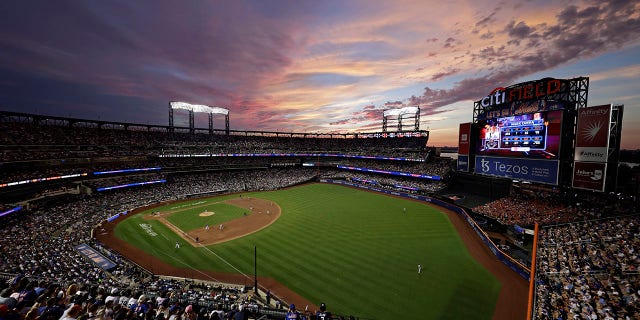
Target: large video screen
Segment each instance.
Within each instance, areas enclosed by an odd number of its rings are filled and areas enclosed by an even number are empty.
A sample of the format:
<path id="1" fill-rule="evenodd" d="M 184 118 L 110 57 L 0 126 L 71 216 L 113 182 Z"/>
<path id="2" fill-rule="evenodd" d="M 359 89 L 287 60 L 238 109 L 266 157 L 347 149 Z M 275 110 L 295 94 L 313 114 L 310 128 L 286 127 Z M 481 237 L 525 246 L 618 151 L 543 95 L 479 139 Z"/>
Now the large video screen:
<path id="1" fill-rule="evenodd" d="M 481 155 L 528 158 L 551 159 L 558 159 L 560 148 L 562 118 L 563 110 L 557 110 L 494 118 L 479 122 L 479 129 L 478 140 L 476 144 L 476 154 Z"/>

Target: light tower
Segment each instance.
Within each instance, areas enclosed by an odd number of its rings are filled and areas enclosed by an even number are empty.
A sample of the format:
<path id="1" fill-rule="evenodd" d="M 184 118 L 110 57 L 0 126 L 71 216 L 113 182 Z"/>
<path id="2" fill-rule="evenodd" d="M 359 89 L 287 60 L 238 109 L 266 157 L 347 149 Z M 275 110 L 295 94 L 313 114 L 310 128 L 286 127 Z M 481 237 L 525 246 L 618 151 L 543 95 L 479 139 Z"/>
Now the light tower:
<path id="1" fill-rule="evenodd" d="M 188 110 L 189 114 L 189 129 L 190 133 L 195 133 L 194 112 L 207 113 L 208 115 L 209 133 L 212 134 L 213 132 L 213 114 L 221 114 L 225 115 L 225 134 L 229 134 L 230 131 L 229 126 L 229 110 L 225 108 L 202 105 L 196 105 L 184 102 L 171 101 L 169 104 L 169 131 L 174 132 L 174 124 L 173 113 L 174 109 Z"/>
<path id="2" fill-rule="evenodd" d="M 412 129 L 415 131 L 419 131 L 420 113 L 420 107 L 403 107 L 405 108 L 393 109 L 388 109 L 383 112 L 383 132 L 387 132 L 389 123 L 395 121 L 398 132 L 403 132 L 405 124 L 403 123 L 403 119 L 413 119 L 414 125 Z"/>

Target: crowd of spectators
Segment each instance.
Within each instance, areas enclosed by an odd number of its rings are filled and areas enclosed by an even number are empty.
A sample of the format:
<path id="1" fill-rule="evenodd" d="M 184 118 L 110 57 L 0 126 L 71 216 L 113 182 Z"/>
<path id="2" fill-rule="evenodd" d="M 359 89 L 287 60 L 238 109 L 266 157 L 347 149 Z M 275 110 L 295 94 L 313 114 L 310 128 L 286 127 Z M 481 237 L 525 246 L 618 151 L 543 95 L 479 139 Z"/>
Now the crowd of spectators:
<path id="1" fill-rule="evenodd" d="M 424 159 L 428 153 L 425 137 L 381 138 L 357 138 L 353 135 L 330 135 L 321 137 L 310 135 L 304 137 L 290 134 L 270 135 L 251 135 L 236 133 L 229 135 L 201 133 L 188 133 L 161 131 L 129 130 L 110 128 L 104 128 L 46 124 L 37 124 L 26 122 L 0 122 L 0 129 L 5 133 L 0 138 L 0 145 L 4 145 L 0 153 L 0 161 L 13 161 L 49 159 L 134 156 L 213 154 L 248 153 L 345 153 L 353 155 L 370 155 Z"/>
<path id="2" fill-rule="evenodd" d="M 533 226 L 535 222 L 542 224 L 553 224 L 571 221 L 575 220 L 575 216 L 571 210 L 566 210 L 566 206 L 561 196 L 550 192 L 538 192 L 512 192 L 511 195 L 473 208 L 474 212 L 493 218 L 504 224 L 508 225 Z"/>
<path id="3" fill-rule="evenodd" d="M 437 181 L 417 178 L 409 179 L 402 177 L 389 175 L 371 174 L 355 171 L 350 171 L 334 169 L 321 171 L 321 177 L 325 178 L 350 180 L 350 182 L 363 185 L 372 186 L 383 189 L 399 191 L 403 192 L 428 194 L 437 192 L 442 190 L 446 187 L 446 183 L 442 181 Z"/>
<path id="4" fill-rule="evenodd" d="M 124 185 L 134 183 L 148 182 L 149 181 L 166 180 L 166 174 L 158 172 L 150 172 L 152 173 L 136 174 L 126 175 L 110 177 L 94 179 L 85 181 L 84 184 L 90 187 L 95 188 L 100 188 L 116 186 Z"/>
<path id="5" fill-rule="evenodd" d="M 255 167 L 301 166 L 304 162 L 317 162 L 321 165 L 331 164 L 360 167 L 378 170 L 447 177 L 451 170 L 451 164 L 446 160 L 423 162 L 431 152 L 425 147 L 427 137 L 381 138 L 358 138 L 354 135 L 313 135 L 242 133 L 234 132 L 230 135 L 207 133 L 170 132 L 157 127 L 150 131 L 130 126 L 128 130 L 112 125 L 99 128 L 91 121 L 51 122 L 37 118 L 41 121 L 0 122 L 0 129 L 4 133 L 0 138 L 1 151 L 0 161 L 5 161 L 0 169 L 0 188 L 13 183 L 30 184 L 51 181 L 47 179 L 63 176 L 69 181 L 81 182 L 93 188 L 137 182 L 137 178 L 124 174 L 104 180 L 96 180 L 92 172 L 134 168 L 161 167 L 164 175 L 179 171 L 206 171 Z M 352 156 L 382 156 L 411 159 L 409 161 L 397 160 L 364 159 L 330 156 L 337 154 Z M 287 156 L 218 156 L 230 154 L 262 154 L 266 153 L 287 154 Z M 398 185 L 401 179 L 377 177 L 385 183 Z M 423 184 L 408 180 L 406 184 L 418 187 Z M 428 184 L 427 190 L 440 189 L 434 184 Z M 305 156 L 305 154 L 324 154 L 325 156 Z M 12 195 L 16 202 L 23 196 Z M 192 159 L 193 155 L 210 155 Z M 61 187 L 61 182 L 56 182 L 55 188 Z M 83 174 L 81 177 L 69 176 Z"/>
<path id="6" fill-rule="evenodd" d="M 179 285 L 174 281 L 158 279 L 153 284 L 160 290 L 152 292 L 96 283 L 66 284 L 48 280 L 39 280 L 20 275 L 0 282 L 0 318 L 8 320 L 31 319 L 144 319 L 180 319 L 191 320 L 238 319 L 235 313 L 240 313 L 242 319 L 246 319 L 251 315 L 253 319 L 262 306 L 252 294 L 245 293 L 243 289 L 236 287 L 215 287 L 203 284 Z"/>
<path id="7" fill-rule="evenodd" d="M 300 168 L 286 168 L 281 168 L 248 170 L 232 171 L 218 171 L 199 174 L 188 174 L 174 175 L 169 178 L 172 182 L 170 185 L 172 194 L 179 198 L 193 195 L 210 193 L 223 191 L 228 192 L 236 192 L 250 190 L 274 190 L 288 186 L 294 185 L 309 181 L 315 177 L 316 173 L 312 170 Z"/>
<path id="8" fill-rule="evenodd" d="M 449 159 L 438 159 L 428 162 L 396 161 L 377 161 L 358 159 L 348 159 L 347 161 L 343 161 L 343 165 L 387 171 L 392 171 L 427 175 L 443 177 L 447 177 L 451 171 L 451 163 Z"/>
<path id="9" fill-rule="evenodd" d="M 159 167 L 165 172 L 196 170 L 200 171 L 207 170 L 216 170 L 228 168 L 255 167 L 265 167 L 289 165 L 300 165 L 304 162 L 316 162 L 315 158 L 310 160 L 303 157 L 212 157 L 210 158 L 152 158 L 147 161 L 103 163 L 93 164 L 84 164 L 36 167 L 32 166 L 11 167 L 6 164 L 0 172 L 0 184 L 36 179 L 83 173 L 87 173 L 88 178 L 92 178 L 93 172 L 125 169 Z M 319 163 L 325 166 L 335 166 L 340 165 L 367 168 L 379 170 L 411 173 L 445 177 L 451 172 L 450 160 L 446 159 L 432 161 L 427 163 L 422 162 L 384 160 L 369 160 L 329 157 Z"/>
<path id="10" fill-rule="evenodd" d="M 112 215 L 146 205 L 193 195 L 224 191 L 228 192 L 248 190 L 272 190 L 307 181 L 313 177 L 313 171 L 299 168 L 285 168 L 262 169 L 259 175 L 251 171 L 224 171 L 175 175 L 166 184 L 133 188 L 120 191 L 98 193 L 91 195 L 68 195 L 58 200 L 44 199 L 30 203 L 29 208 L 3 219 L 0 224 L 0 270 L 12 275 L 22 275 L 30 280 L 31 286 L 42 281 L 59 285 L 74 284 L 78 285 L 89 284 L 98 290 L 125 292 L 126 289 L 143 292 L 148 295 L 160 295 L 162 291 L 170 290 L 175 298 L 192 304 L 198 310 L 206 303 L 208 315 L 211 311 L 211 307 L 220 304 L 226 313 L 238 305 L 245 305 L 245 297 L 235 297 L 225 292 L 212 296 L 215 290 L 205 289 L 191 292 L 185 289 L 194 285 L 189 282 L 159 280 L 148 275 L 93 239 L 91 235 L 92 228 Z M 116 263 L 116 268 L 105 271 L 82 256 L 74 247 L 79 244 L 88 244 Z M 19 312 L 24 319 L 37 299 L 29 303 L 7 309 L 12 312 Z M 91 305 L 83 304 L 83 314 L 91 313 Z M 107 304 L 102 300 L 97 309 L 102 310 Z M 123 308 L 126 317 L 131 317 L 130 309 Z M 41 302 L 45 302 L 54 296 L 42 297 Z M 16 292 L 17 287 L 12 287 L 10 295 Z M 66 304 L 59 309 L 68 308 L 70 304 Z M 24 291 L 24 287 L 20 287 L 19 292 Z M 104 295 L 91 295 L 95 298 Z M 159 303 L 153 307 L 161 308 Z M 251 309 L 257 306 L 247 305 Z"/>
<path id="11" fill-rule="evenodd" d="M 640 216 L 634 215 L 602 220 L 591 220 L 543 228 L 540 233 L 537 257 L 535 319 L 640 319 L 640 246 Z"/>
<path id="12" fill-rule="evenodd" d="M 588 192 L 570 193 L 551 190 L 518 188 L 513 187 L 510 195 L 481 205 L 475 206 L 472 210 L 478 214 L 490 217 L 506 225 L 517 225 L 525 227 L 532 227 L 536 222 L 540 225 L 552 225 L 584 220 L 596 219 L 611 216 L 625 215 L 635 213 L 636 205 L 633 198 L 615 194 L 596 194 Z"/>

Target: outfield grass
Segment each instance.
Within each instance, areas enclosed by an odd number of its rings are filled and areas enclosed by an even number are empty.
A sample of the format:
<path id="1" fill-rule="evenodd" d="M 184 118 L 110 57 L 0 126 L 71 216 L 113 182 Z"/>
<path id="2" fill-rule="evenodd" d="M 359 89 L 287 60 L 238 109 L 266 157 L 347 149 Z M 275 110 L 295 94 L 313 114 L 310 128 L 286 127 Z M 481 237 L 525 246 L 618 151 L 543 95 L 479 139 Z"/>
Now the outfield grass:
<path id="1" fill-rule="evenodd" d="M 258 247 L 258 275 L 274 278 L 316 304 L 324 301 L 334 313 L 355 315 L 362 318 L 381 319 L 411 318 L 434 319 L 491 319 L 501 284 L 491 274 L 472 258 L 445 214 L 425 204 L 335 185 L 323 184 L 311 184 L 274 192 L 255 192 L 247 195 L 276 201 L 283 210 L 280 219 L 267 228 L 245 237 L 206 248 L 172 248 L 179 238 L 157 221 L 144 221 L 138 214 L 117 225 L 116 235 L 176 266 L 230 272 L 241 272 L 252 276 L 254 263 L 254 246 Z M 140 227 L 141 223 L 150 224 L 157 235 L 152 237 Z M 417 275 L 417 264 L 423 264 L 423 274 Z M 231 196 L 221 196 L 206 201 L 216 202 Z M 195 219 L 184 216 L 179 221 Z"/>

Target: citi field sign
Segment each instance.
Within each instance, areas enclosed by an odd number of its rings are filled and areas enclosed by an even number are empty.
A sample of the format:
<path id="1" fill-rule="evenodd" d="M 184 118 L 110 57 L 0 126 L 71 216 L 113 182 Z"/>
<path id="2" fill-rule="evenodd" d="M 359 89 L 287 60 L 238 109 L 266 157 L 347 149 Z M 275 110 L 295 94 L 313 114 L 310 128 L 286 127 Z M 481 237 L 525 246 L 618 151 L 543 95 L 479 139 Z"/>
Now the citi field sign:
<path id="1" fill-rule="evenodd" d="M 528 100 L 540 99 L 544 97 L 556 94 L 561 92 L 563 88 L 562 83 L 564 80 L 550 78 L 546 78 L 540 80 L 519 84 L 506 88 L 502 87 L 498 87 L 491 91 L 491 93 L 478 101 L 482 107 L 488 107 L 513 102 Z"/>

